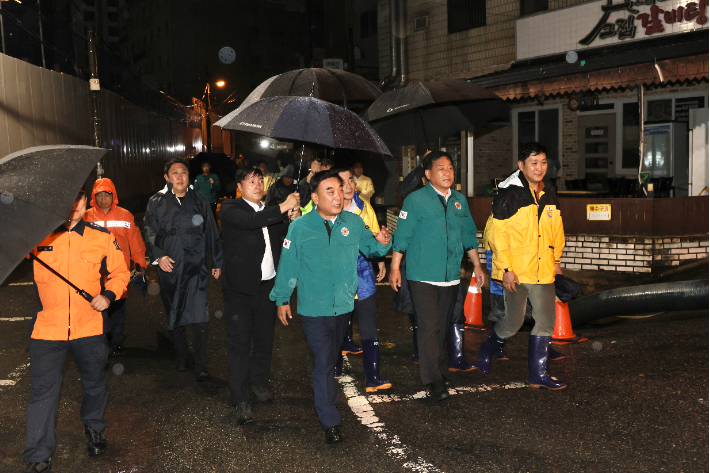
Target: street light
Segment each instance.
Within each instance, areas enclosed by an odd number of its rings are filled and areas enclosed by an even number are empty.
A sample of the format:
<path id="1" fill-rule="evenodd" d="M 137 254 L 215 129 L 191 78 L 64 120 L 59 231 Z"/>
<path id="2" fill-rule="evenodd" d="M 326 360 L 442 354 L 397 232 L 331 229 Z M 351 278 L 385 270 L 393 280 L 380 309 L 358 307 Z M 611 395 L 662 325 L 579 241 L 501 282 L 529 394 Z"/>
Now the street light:
<path id="1" fill-rule="evenodd" d="M 210 82 L 208 79 L 206 86 L 207 105 L 206 116 L 206 124 L 207 150 L 208 154 L 212 152 L 211 145 L 211 119 L 210 115 L 211 111 L 211 96 Z M 215 81 L 215 85 L 220 88 L 224 87 L 226 81 L 220 80 L 216 82 Z"/>

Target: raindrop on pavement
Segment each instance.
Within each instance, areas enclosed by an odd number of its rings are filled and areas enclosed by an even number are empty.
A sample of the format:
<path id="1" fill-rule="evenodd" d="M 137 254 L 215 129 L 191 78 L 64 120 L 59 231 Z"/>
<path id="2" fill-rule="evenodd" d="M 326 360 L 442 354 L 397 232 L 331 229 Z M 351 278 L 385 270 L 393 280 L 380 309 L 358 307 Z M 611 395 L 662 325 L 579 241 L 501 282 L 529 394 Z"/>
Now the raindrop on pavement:
<path id="1" fill-rule="evenodd" d="M 9 204 L 13 202 L 14 198 L 13 194 L 4 192 L 0 195 L 0 201 L 5 204 Z"/>
<path id="2" fill-rule="evenodd" d="M 204 221 L 204 217 L 203 219 L 202 215 L 197 214 L 192 217 L 192 222 L 194 226 L 201 226 Z"/>
<path id="3" fill-rule="evenodd" d="M 114 365 L 113 364 L 112 370 L 115 375 L 121 375 L 124 371 L 124 367 L 122 364 L 118 363 Z"/>
<path id="4" fill-rule="evenodd" d="M 601 342 L 597 341 L 596 341 L 594 342 L 593 343 L 593 349 L 597 351 L 599 351 L 602 349 L 603 345 Z"/>
<path id="5" fill-rule="evenodd" d="M 147 290 L 149 294 L 154 296 L 155 295 L 159 294 L 160 290 L 160 287 L 158 283 L 153 282 L 148 285 L 148 289 Z"/>
<path id="6" fill-rule="evenodd" d="M 218 319 L 220 319 L 222 317 L 223 313 L 220 311 L 215 311 L 214 316 Z"/>

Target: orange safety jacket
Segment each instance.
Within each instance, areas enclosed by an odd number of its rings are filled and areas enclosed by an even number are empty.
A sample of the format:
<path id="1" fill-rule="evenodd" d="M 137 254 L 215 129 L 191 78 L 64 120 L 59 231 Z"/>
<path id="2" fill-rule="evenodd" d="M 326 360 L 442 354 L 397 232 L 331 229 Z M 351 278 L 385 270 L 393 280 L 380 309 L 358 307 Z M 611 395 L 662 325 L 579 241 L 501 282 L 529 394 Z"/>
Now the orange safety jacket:
<path id="1" fill-rule="evenodd" d="M 100 294 L 104 296 L 112 303 L 116 300 L 116 294 L 122 294 L 129 282 L 130 275 L 119 245 L 113 235 L 108 230 L 80 220 L 71 231 L 62 226 L 47 237 L 32 251 L 36 256 L 68 280 L 93 296 Z M 34 264 L 34 279 L 40 299 L 40 308 L 36 316 L 31 338 L 42 340 L 73 340 L 103 334 L 103 320 L 102 313 L 94 310 L 89 303 L 71 287 L 35 260 Z M 102 278 L 102 272 L 106 273 L 105 284 Z"/>
<path id="2" fill-rule="evenodd" d="M 142 267 L 146 267 L 145 255 L 146 249 L 140 230 L 136 227 L 133 215 L 127 210 L 118 206 L 118 199 L 115 187 L 110 179 L 106 178 L 96 180 L 92 190 L 90 203 L 91 207 L 84 215 L 84 220 L 105 228 L 113 234 L 122 249 L 127 267 L 131 270 L 131 260 Z M 98 192 L 110 192 L 113 196 L 113 205 L 107 214 L 97 206 L 95 197 Z M 127 297 L 127 290 L 122 294 L 117 294 L 118 300 Z"/>

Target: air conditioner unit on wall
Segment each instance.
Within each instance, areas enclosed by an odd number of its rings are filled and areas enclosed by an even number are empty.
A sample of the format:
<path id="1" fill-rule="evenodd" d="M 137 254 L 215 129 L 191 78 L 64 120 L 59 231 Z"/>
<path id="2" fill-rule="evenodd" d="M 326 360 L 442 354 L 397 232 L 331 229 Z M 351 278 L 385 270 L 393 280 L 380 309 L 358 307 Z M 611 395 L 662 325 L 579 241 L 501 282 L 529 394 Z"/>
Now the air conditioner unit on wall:
<path id="1" fill-rule="evenodd" d="M 415 25 L 414 30 L 416 31 L 420 31 L 428 28 L 429 26 L 429 14 L 427 13 L 423 13 L 425 14 L 420 14 L 415 16 Z"/>

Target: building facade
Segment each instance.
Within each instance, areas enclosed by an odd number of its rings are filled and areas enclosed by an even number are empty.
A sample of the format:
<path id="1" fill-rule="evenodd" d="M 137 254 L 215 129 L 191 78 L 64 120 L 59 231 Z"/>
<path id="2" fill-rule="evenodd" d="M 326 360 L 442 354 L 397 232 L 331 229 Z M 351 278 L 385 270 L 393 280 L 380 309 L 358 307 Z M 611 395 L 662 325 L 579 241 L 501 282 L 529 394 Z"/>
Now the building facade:
<path id="1" fill-rule="evenodd" d="M 509 123 L 492 123 L 461 135 L 442 138 L 437 145 L 459 157 L 457 183 L 469 196 L 482 195 L 516 168 L 518 144 L 537 139 L 548 147 L 549 176 L 557 179 L 558 187 L 609 190 L 610 183 L 623 180 L 626 186 L 639 174 L 641 98 L 644 125 L 672 120 L 688 127 L 691 108 L 708 108 L 708 3 L 677 0 L 640 0 L 623 2 L 612 0 L 579 1 L 529 0 L 450 0 L 436 3 L 419 0 L 403 0 L 405 24 L 401 28 L 406 39 L 404 66 L 407 80 L 465 79 L 494 91 L 512 107 Z M 389 0 L 379 0 L 380 76 L 385 77 L 391 69 Z M 423 151 L 422 147 L 404 149 L 399 172 L 406 175 Z"/>

